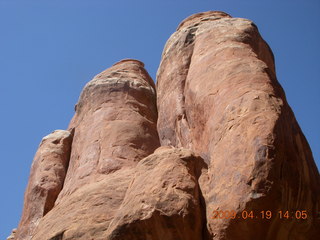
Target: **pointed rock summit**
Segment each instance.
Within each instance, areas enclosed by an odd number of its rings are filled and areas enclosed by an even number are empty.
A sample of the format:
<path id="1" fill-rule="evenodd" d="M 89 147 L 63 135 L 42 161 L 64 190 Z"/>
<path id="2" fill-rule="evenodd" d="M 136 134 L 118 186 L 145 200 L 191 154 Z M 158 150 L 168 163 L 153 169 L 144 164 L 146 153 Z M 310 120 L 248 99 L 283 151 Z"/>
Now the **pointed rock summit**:
<path id="1" fill-rule="evenodd" d="M 157 75 L 156 87 L 141 61 L 130 59 L 122 60 L 93 78 L 84 88 L 75 109 L 75 114 L 67 130 L 57 130 L 42 140 L 33 162 L 24 201 L 24 208 L 19 226 L 8 239 L 15 240 L 242 240 L 308 240 L 317 239 L 320 234 L 320 177 L 309 146 L 286 100 L 285 94 L 276 77 L 273 54 L 266 42 L 262 39 L 256 26 L 252 21 L 240 18 L 233 18 L 224 12 L 210 11 L 193 15 L 184 20 L 166 43 Z"/>

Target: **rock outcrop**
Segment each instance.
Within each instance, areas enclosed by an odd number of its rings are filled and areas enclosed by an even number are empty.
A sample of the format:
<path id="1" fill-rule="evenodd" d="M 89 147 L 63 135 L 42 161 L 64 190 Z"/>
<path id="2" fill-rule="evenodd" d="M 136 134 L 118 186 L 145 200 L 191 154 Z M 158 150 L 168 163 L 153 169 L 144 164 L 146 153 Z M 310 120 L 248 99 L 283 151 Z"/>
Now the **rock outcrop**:
<path id="1" fill-rule="evenodd" d="M 29 182 L 25 194 L 23 212 L 16 236 L 17 239 L 26 240 L 31 239 L 39 222 L 53 207 L 58 195 L 62 189 L 64 182 L 69 162 L 72 139 L 72 132 L 61 130 L 57 130 L 43 138 L 32 164 Z"/>
<path id="2" fill-rule="evenodd" d="M 284 93 L 276 78 L 272 51 L 260 36 L 256 26 L 249 19 L 233 18 L 223 12 L 207 12 L 194 15 L 184 20 L 168 41 L 164 49 L 157 77 L 158 130 L 161 144 L 188 148 L 203 158 L 208 165 L 208 181 L 200 183 L 206 203 L 207 224 L 211 239 L 315 239 L 316 233 L 319 234 L 319 221 L 315 214 L 319 209 L 320 186 L 319 175 L 308 144 L 303 135 L 286 100 Z M 255 213 L 254 219 L 212 219 L 214 211 L 235 211 L 240 215 L 245 211 Z M 305 222 L 295 218 L 280 219 L 278 211 L 289 211 L 291 215 L 295 210 L 300 211 L 306 210 L 309 214 Z M 271 220 L 262 219 L 261 211 L 271 211 L 273 215 Z"/>
<path id="3" fill-rule="evenodd" d="M 72 147 L 70 163 L 64 187 L 59 197 L 58 202 L 66 195 L 70 194 L 84 185 L 97 182 L 103 179 L 107 174 L 116 172 L 121 169 L 130 168 L 134 166 L 143 158 L 154 152 L 159 145 L 159 140 L 156 125 L 157 119 L 156 96 L 154 83 L 146 71 L 142 62 L 135 60 L 123 60 L 94 77 L 84 88 L 76 107 L 76 113 L 70 124 L 69 128 L 74 130 L 74 137 Z"/>
<path id="4" fill-rule="evenodd" d="M 202 159 L 192 154 L 191 150 L 181 149 L 173 149 L 159 148 L 155 153 L 140 161 L 135 170 L 135 174 L 122 203 L 110 225 L 108 236 L 108 240 L 117 240 L 128 239 L 132 240 L 149 239 L 159 239 L 174 240 L 178 239 L 191 240 L 202 239 L 202 227 L 205 220 L 201 206 L 201 195 L 197 180 L 205 166 Z"/>
<path id="5" fill-rule="evenodd" d="M 67 131 L 56 131 L 44 138 L 35 156 L 25 197 L 23 213 L 17 232 L 9 237 L 16 240 L 149 240 L 270 239 L 316 239 L 320 233 L 318 212 L 320 205 L 320 177 L 307 142 L 299 127 L 276 78 L 273 54 L 253 23 L 247 19 L 233 18 L 225 13 L 212 11 L 193 15 L 182 22 L 166 44 L 157 76 L 157 87 L 140 61 L 129 59 L 121 61 L 96 76 L 85 86 L 75 107 L 76 111 Z"/>
<path id="6" fill-rule="evenodd" d="M 159 145 L 159 141 L 156 127 L 157 115 L 154 83 L 144 68 L 143 63 L 135 60 L 123 60 L 95 77 L 85 87 L 76 106 L 76 113 L 69 126 L 74 132 L 69 167 L 63 188 L 56 202 L 56 206 L 41 221 L 33 239 L 49 239 L 53 238 L 72 239 L 104 239 L 109 224 L 117 210 L 120 206 L 134 173 L 134 168 L 140 160 L 154 152 Z"/>

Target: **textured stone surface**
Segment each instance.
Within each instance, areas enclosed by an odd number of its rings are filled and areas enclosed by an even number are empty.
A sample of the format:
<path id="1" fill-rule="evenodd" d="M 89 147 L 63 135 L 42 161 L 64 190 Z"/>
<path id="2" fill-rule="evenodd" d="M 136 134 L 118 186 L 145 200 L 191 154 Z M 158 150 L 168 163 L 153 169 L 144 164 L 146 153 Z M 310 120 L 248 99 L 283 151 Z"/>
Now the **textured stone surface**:
<path id="1" fill-rule="evenodd" d="M 16 235 L 16 239 L 21 240 L 26 240 L 31 239 L 38 224 L 41 218 L 49 212 L 53 207 L 57 197 L 61 190 L 63 185 L 69 160 L 72 138 L 72 132 L 61 130 L 57 130 L 43 138 L 32 164 L 29 181 L 25 194 L 23 211 L 20 223 Z"/>
<path id="2" fill-rule="evenodd" d="M 205 165 L 202 159 L 193 155 L 190 150 L 182 149 L 170 149 L 163 148 L 139 162 L 136 168 L 135 173 L 121 205 L 110 225 L 107 239 L 112 240 L 131 239 L 142 240 L 146 239 L 161 240 L 163 239 L 170 240 L 182 239 L 187 240 L 195 240 L 202 239 L 202 228 L 205 218 L 201 209 L 201 201 L 197 179 L 199 178 L 202 168 L 205 169 Z"/>
<path id="3" fill-rule="evenodd" d="M 72 239 L 105 239 L 107 229 L 112 218 L 122 202 L 134 172 L 135 167 L 141 159 L 151 154 L 159 145 L 159 141 L 156 126 L 157 116 L 155 91 L 153 82 L 144 68 L 143 63 L 136 60 L 123 60 L 98 75 L 84 87 L 76 107 L 76 112 L 69 128 L 74 130 L 74 135 L 69 166 L 63 189 L 59 195 L 55 206 L 41 221 L 34 235 L 33 240 L 39 240 L 55 238 Z"/>
<path id="4" fill-rule="evenodd" d="M 261 37 L 256 26 L 249 20 L 232 17 L 224 12 L 206 12 L 193 15 L 182 22 L 165 46 L 157 76 L 157 96 L 154 84 L 141 62 L 129 59 L 121 61 L 99 74 L 85 86 L 75 108 L 76 112 L 67 131 L 57 131 L 45 138 L 39 148 L 32 166 L 29 183 L 25 195 L 25 203 L 22 218 L 15 238 L 13 233 L 10 239 L 29 240 L 54 240 L 229 240 L 253 239 L 274 240 L 302 240 L 317 239 L 320 234 L 318 213 L 320 208 L 320 177 L 307 142 L 299 127 L 276 78 L 273 55 L 269 47 Z M 214 211 L 237 211 L 239 218 L 244 210 L 253 212 L 258 218 L 212 219 Z M 288 211 L 292 214 L 295 210 L 308 212 L 307 219 L 279 219 L 278 211 Z M 272 211 L 272 219 L 261 219 L 261 211 Z"/>
<path id="5" fill-rule="evenodd" d="M 62 197 L 71 193 L 83 185 L 103 179 L 105 174 L 111 173 L 123 168 L 132 167 L 136 165 L 138 161 L 152 153 L 160 145 L 156 128 L 157 115 L 155 90 L 154 83 L 144 68 L 144 64 L 136 60 L 123 60 L 98 75 L 84 87 L 76 107 L 76 113 L 69 127 L 75 130 L 70 162 L 65 184 L 62 192 L 59 196 L 58 203 Z"/>
<path id="6" fill-rule="evenodd" d="M 60 203 L 55 206 L 40 222 L 38 227 L 36 230 L 32 240 L 39 240 L 54 239 L 73 240 L 89 240 L 87 239 L 101 240 L 105 239 L 108 227 L 110 223 L 121 204 L 134 173 L 132 169 L 123 169 L 103 176 L 104 178 L 96 182 L 89 183 L 81 187 L 71 194 L 64 196 Z"/>
<path id="7" fill-rule="evenodd" d="M 249 20 L 231 17 L 220 12 L 208 12 L 194 15 L 185 20 L 167 42 L 157 76 L 158 130 L 161 144 L 190 148 L 208 163 L 208 180 L 200 183 L 206 201 L 207 225 L 212 239 L 314 239 L 319 232 L 319 220 L 314 215 L 319 209 L 319 175 L 309 147 L 286 101 L 284 93 L 276 78 L 272 52 L 259 34 L 256 26 Z M 213 210 L 235 211 L 250 210 L 257 212 L 271 210 L 275 216 L 278 210 L 308 210 L 308 219 L 304 221 L 292 219 L 286 220 L 274 217 L 270 220 L 249 220 L 211 219 Z"/>

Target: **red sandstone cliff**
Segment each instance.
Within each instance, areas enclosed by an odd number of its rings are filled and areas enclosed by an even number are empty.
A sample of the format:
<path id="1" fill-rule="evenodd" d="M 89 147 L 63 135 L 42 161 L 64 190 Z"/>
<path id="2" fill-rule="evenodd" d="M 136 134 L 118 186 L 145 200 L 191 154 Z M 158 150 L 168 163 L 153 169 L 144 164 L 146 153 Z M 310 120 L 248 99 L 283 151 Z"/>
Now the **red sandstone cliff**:
<path id="1" fill-rule="evenodd" d="M 232 17 L 222 12 L 206 12 L 191 16 L 182 22 L 166 44 L 158 72 L 156 87 L 141 62 L 134 60 L 123 60 L 95 77 L 85 87 L 76 106 L 76 112 L 67 131 L 58 130 L 43 139 L 33 161 L 21 221 L 13 239 L 20 240 L 58 240 L 95 239 L 139 240 L 274 239 L 316 239 L 319 235 L 320 177 L 308 144 L 295 119 L 276 77 L 272 52 L 260 35 L 256 26 L 249 20 Z M 290 218 L 280 217 L 279 211 L 290 213 Z M 235 218 L 227 217 L 226 214 L 236 214 Z M 250 214 L 245 220 L 243 213 Z M 215 213 L 221 214 L 214 220 Z"/>
<path id="2" fill-rule="evenodd" d="M 319 231 L 319 221 L 315 214 L 319 209 L 319 175 L 308 144 L 296 121 L 292 112 L 286 101 L 285 95 L 276 78 L 272 51 L 260 36 L 256 26 L 249 20 L 231 17 L 222 12 L 208 12 L 194 15 L 183 21 L 168 41 L 164 50 L 157 77 L 158 131 L 162 145 L 169 145 L 186 147 L 202 157 L 208 165 L 208 175 L 200 183 L 206 203 L 207 225 L 211 238 L 218 239 L 314 239 Z M 289 220 L 277 217 L 267 220 L 212 219 L 212 213 L 217 210 L 229 211 L 234 210 L 240 215 L 244 209 L 256 213 L 269 210 L 275 215 L 280 211 L 306 210 L 309 214 L 305 222 L 294 218 Z"/>

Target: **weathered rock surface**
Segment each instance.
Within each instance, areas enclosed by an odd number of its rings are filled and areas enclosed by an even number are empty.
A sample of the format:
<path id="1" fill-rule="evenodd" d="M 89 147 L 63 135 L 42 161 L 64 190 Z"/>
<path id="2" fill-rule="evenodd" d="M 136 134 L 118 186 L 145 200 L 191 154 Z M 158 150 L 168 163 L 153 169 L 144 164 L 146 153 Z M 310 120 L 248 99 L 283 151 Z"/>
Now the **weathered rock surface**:
<path id="1" fill-rule="evenodd" d="M 315 215 L 319 208 L 320 186 L 319 175 L 309 147 L 286 101 L 284 93 L 276 78 L 272 52 L 259 34 L 257 27 L 249 20 L 238 18 L 232 18 L 228 15 L 220 12 L 208 12 L 194 15 L 184 20 L 168 41 L 163 52 L 162 60 L 157 75 L 158 130 L 161 144 L 189 148 L 208 162 L 208 181 L 199 182 L 206 201 L 207 225 L 212 239 L 314 239 L 319 233 L 319 220 Z M 269 210 L 274 214 L 272 220 L 211 219 L 215 210 L 229 211 L 236 210 L 240 215 L 243 210 L 252 211 L 256 214 Z M 278 211 L 306 210 L 309 214 L 307 219 L 303 221 L 295 219 L 278 219 Z"/>
<path id="2" fill-rule="evenodd" d="M 41 220 L 32 240 L 54 240 L 58 239 L 69 240 L 89 240 L 87 239 L 101 240 L 106 239 L 106 234 L 110 223 L 121 204 L 134 173 L 133 169 L 121 169 L 119 171 L 104 175 L 104 178 L 96 182 L 89 183 L 81 187 L 71 194 L 64 196 L 58 204 L 45 216 Z"/>
<path id="3" fill-rule="evenodd" d="M 193 155 L 190 150 L 182 149 L 159 148 L 155 153 L 140 161 L 135 170 L 135 174 L 121 205 L 110 225 L 107 239 L 112 240 L 119 240 L 123 239 L 138 240 L 150 239 L 159 240 L 165 239 L 170 240 L 182 239 L 187 240 L 195 240 L 202 239 L 203 231 L 202 227 L 205 220 L 204 212 L 201 209 L 201 195 L 197 180 L 201 174 L 201 170 L 206 168 L 202 159 Z"/>
<path id="4" fill-rule="evenodd" d="M 157 119 L 156 98 L 154 83 L 146 71 L 142 62 L 135 60 L 124 60 L 117 63 L 112 67 L 95 76 L 93 80 L 86 85 L 82 92 L 76 108 L 76 113 L 70 124 L 70 128 L 75 130 L 72 148 L 70 163 L 64 187 L 59 197 L 58 202 L 66 195 L 70 194 L 82 186 L 86 184 L 98 181 L 104 178 L 105 174 L 111 173 L 123 168 L 130 168 L 136 165 L 138 161 L 152 153 L 159 145 L 159 141 L 156 126 Z"/>
<path id="5" fill-rule="evenodd" d="M 96 76 L 84 87 L 76 107 L 76 112 L 67 131 L 57 131 L 44 138 L 35 156 L 26 193 L 23 213 L 15 238 L 14 233 L 9 238 L 17 240 L 159 240 L 225 240 L 258 239 L 267 240 L 316 239 L 320 234 L 318 213 L 320 206 L 320 177 L 307 142 L 286 100 L 285 95 L 276 78 L 273 55 L 270 49 L 260 35 L 256 26 L 249 20 L 232 17 L 226 13 L 213 11 L 193 15 L 182 22 L 166 44 L 157 76 L 157 95 L 154 83 L 146 71 L 142 62 L 130 59 L 121 61 Z M 233 219 L 224 217 L 213 220 L 213 211 L 235 211 L 238 215 Z M 295 210 L 307 212 L 307 219 L 297 219 L 294 214 Z M 256 217 L 243 219 L 242 211 L 253 212 Z M 262 212 L 271 211 L 271 219 L 262 219 Z M 288 219 L 279 217 L 279 211 L 291 213 Z"/>
<path id="6" fill-rule="evenodd" d="M 53 208 L 55 201 L 63 186 L 69 161 L 72 139 L 72 132 L 61 130 L 57 130 L 43 138 L 32 164 L 29 182 L 25 194 L 23 211 L 20 223 L 16 235 L 16 239 L 21 240 L 26 240 L 31 239 L 38 224 L 42 217 L 44 216 Z"/>
<path id="7" fill-rule="evenodd" d="M 76 108 L 76 114 L 68 127 L 74 131 L 69 167 L 63 188 L 53 209 L 41 220 L 32 240 L 57 238 L 66 239 L 105 239 L 107 228 L 115 213 L 121 204 L 134 173 L 134 168 L 140 160 L 149 155 L 160 145 L 156 128 L 157 115 L 154 83 L 145 70 L 143 64 L 136 60 L 123 60 L 105 71 L 99 74 L 85 86 Z"/>

